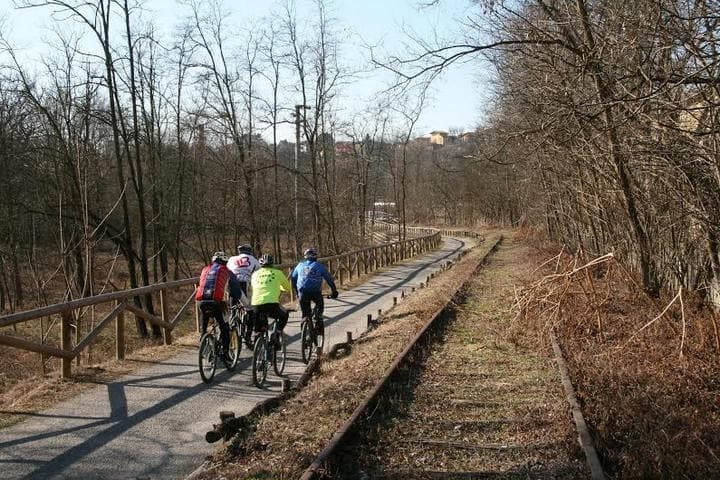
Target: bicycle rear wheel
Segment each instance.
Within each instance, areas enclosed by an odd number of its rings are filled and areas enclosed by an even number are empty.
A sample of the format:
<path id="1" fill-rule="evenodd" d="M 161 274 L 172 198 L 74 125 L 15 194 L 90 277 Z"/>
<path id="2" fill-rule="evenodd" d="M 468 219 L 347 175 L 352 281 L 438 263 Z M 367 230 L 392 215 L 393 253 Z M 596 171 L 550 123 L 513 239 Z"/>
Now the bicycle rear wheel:
<path id="1" fill-rule="evenodd" d="M 253 356 L 252 375 L 254 384 L 259 388 L 263 385 L 267 377 L 268 363 L 268 359 L 266 353 L 266 340 L 264 335 L 259 335 L 254 343 Z"/>
<path id="2" fill-rule="evenodd" d="M 236 323 L 230 325 L 230 339 L 228 357 L 230 361 L 226 364 L 226 368 L 231 371 L 234 370 L 238 363 L 242 346 L 241 338 L 239 333 L 239 329 Z"/>
<path id="3" fill-rule="evenodd" d="M 210 333 L 206 333 L 202 335 L 199 344 L 198 355 L 199 371 L 203 382 L 208 383 L 212 381 L 216 370 L 217 354 L 215 337 Z"/>
<path id="4" fill-rule="evenodd" d="M 313 332 L 308 320 L 304 320 L 301 329 L 301 348 L 302 358 L 303 362 L 307 364 L 310 360 L 312 356 L 315 345 Z"/>
<path id="5" fill-rule="evenodd" d="M 276 332 L 277 337 L 276 344 L 271 347 L 273 348 L 272 355 L 273 367 L 275 372 L 277 376 L 282 376 L 286 363 L 286 341 L 285 336 L 283 332 Z"/>

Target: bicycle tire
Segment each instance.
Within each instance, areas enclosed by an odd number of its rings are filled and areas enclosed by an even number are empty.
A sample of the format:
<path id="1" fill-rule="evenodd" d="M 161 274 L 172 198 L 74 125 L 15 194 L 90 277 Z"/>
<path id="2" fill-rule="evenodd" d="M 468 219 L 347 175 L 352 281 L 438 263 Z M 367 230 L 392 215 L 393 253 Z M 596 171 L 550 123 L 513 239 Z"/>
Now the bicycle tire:
<path id="1" fill-rule="evenodd" d="M 323 334 L 321 335 L 317 335 L 317 331 L 313 326 L 313 330 L 315 339 L 315 346 L 317 347 L 324 348 L 324 339 L 325 341 L 324 328 L 323 330 Z M 323 321 L 322 319 L 319 321 Z"/>
<path id="2" fill-rule="evenodd" d="M 252 330 L 249 324 L 249 313 L 245 312 L 242 317 L 240 321 L 239 326 L 240 338 L 244 343 L 246 336 L 250 337 Z M 249 349 L 252 348 L 252 345 L 244 347 Z"/>
<path id="3" fill-rule="evenodd" d="M 210 333 L 206 333 L 202 335 L 199 343 L 198 352 L 198 363 L 200 375 L 204 383 L 210 383 L 215 375 L 217 360 L 217 343 L 215 337 Z"/>
<path id="4" fill-rule="evenodd" d="M 239 334 L 238 328 L 236 326 L 230 328 L 230 339 L 228 355 L 231 362 L 225 364 L 228 371 L 233 371 L 238 364 L 242 345 L 241 338 Z"/>
<path id="5" fill-rule="evenodd" d="M 282 376 L 286 365 L 287 354 L 286 345 L 286 341 L 285 336 L 283 332 L 277 332 L 277 338 L 280 344 L 277 350 L 273 344 L 272 358 L 273 368 L 277 376 Z"/>
<path id="6" fill-rule="evenodd" d="M 268 361 L 266 353 L 266 339 L 264 335 L 258 335 L 255 341 L 253 351 L 252 376 L 254 385 L 261 389 L 266 379 L 268 367 Z"/>
<path id="7" fill-rule="evenodd" d="M 305 364 L 308 364 L 312 356 L 314 348 L 313 331 L 309 321 L 305 320 L 302 325 L 301 330 L 301 347 L 302 359 Z"/>

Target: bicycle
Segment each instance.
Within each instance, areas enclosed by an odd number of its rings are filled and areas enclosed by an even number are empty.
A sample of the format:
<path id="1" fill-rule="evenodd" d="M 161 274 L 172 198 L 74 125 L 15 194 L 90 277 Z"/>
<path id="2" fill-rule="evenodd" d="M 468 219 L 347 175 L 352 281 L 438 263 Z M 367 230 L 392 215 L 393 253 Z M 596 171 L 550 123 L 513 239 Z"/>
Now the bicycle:
<path id="1" fill-rule="evenodd" d="M 258 388 L 262 387 L 266 380 L 269 364 L 273 363 L 273 368 L 277 376 L 282 376 L 285 366 L 287 353 L 285 336 L 283 332 L 277 330 L 277 319 L 272 319 L 274 320 L 271 328 L 265 327 L 257 335 L 254 343 L 253 354 L 252 372 L 253 382 Z M 267 325 L 267 316 L 256 311 L 257 319 L 260 325 Z"/>
<path id="2" fill-rule="evenodd" d="M 242 345 L 251 327 L 249 323 L 250 313 L 249 307 L 247 307 L 240 303 L 239 303 L 231 307 L 231 313 L 229 325 L 236 330 L 241 341 L 240 349 L 242 349 Z M 247 348 L 252 348 L 248 342 Z"/>
<path id="3" fill-rule="evenodd" d="M 313 353 L 318 347 L 323 348 L 325 336 L 323 330 L 322 334 L 316 330 L 315 323 L 323 322 L 323 317 L 319 315 L 319 310 L 317 304 L 313 308 L 312 313 L 310 317 L 304 317 L 301 322 L 301 349 L 302 359 L 305 364 L 308 364 L 311 358 Z M 326 298 L 330 299 L 333 297 L 328 295 Z"/>
<path id="4" fill-rule="evenodd" d="M 214 318 L 210 318 L 208 325 L 208 329 L 201 337 L 199 343 L 198 356 L 199 370 L 201 378 L 205 383 L 211 383 L 216 371 L 218 358 L 223 358 L 223 354 L 222 343 L 220 339 L 220 330 Z M 232 324 L 232 317 L 229 324 L 230 336 L 229 352 L 228 353 L 229 360 L 222 359 L 227 370 L 233 371 L 237 365 L 240 355 L 241 343 L 237 324 Z"/>

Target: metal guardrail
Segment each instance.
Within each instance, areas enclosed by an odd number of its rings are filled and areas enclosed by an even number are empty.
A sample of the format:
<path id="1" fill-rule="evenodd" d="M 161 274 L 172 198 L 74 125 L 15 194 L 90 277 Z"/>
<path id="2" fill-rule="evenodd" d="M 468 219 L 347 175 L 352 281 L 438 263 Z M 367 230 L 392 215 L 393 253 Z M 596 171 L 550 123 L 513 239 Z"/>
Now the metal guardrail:
<path id="1" fill-rule="evenodd" d="M 13 335 L 0 334 L 0 344 L 60 358 L 62 378 L 71 378 L 72 360 L 97 339 L 98 335 L 115 320 L 115 355 L 118 360 L 125 358 L 125 319 L 123 314 L 127 311 L 163 329 L 163 341 L 167 345 L 172 344 L 172 332 L 181 321 L 190 304 L 194 302 L 195 289 L 200 277 L 194 277 L 185 279 L 103 294 L 16 313 L 0 317 L 0 328 L 60 314 L 60 347 Z M 394 242 L 390 242 L 320 259 L 327 267 L 339 285 L 361 276 L 438 247 L 441 241 L 441 231 L 424 229 L 422 236 Z M 81 309 L 109 303 L 113 306 L 108 314 L 82 339 L 77 339 L 73 346 L 72 335 L 75 312 Z M 193 291 L 176 314 L 170 317 L 169 292 L 193 284 Z M 147 312 L 132 302 L 134 298 L 155 293 L 159 294 L 160 316 Z M 278 266 L 286 270 L 292 269 L 296 264 L 286 263 Z M 195 308 L 196 325 L 199 330 L 199 313 Z"/>

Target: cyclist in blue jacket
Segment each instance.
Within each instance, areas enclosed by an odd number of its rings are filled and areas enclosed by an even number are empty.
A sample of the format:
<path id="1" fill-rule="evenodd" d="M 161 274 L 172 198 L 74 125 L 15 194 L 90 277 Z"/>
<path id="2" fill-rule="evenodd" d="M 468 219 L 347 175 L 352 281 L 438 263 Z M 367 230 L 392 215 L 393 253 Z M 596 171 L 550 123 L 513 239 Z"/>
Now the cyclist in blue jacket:
<path id="1" fill-rule="evenodd" d="M 326 268 L 321 262 L 317 261 L 318 254 L 316 248 L 307 248 L 304 253 L 305 260 L 302 261 L 296 266 L 291 275 L 292 288 L 298 297 L 303 319 L 311 317 L 311 302 L 315 303 L 315 323 L 314 327 L 318 335 L 324 335 L 324 328 L 322 316 L 324 308 L 324 302 L 322 292 L 322 286 L 323 280 L 326 281 L 331 290 L 331 298 L 338 298 L 338 292 L 333 278 Z"/>

